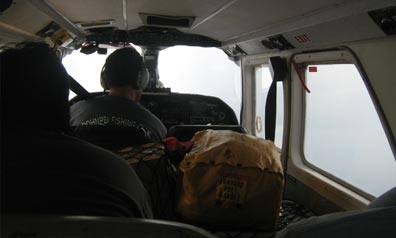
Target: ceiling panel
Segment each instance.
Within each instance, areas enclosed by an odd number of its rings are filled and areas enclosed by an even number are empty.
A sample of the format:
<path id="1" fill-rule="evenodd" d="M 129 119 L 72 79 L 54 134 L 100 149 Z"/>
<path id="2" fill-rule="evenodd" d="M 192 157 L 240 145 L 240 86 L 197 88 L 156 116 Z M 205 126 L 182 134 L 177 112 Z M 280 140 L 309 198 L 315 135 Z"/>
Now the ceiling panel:
<path id="1" fill-rule="evenodd" d="M 39 11 L 32 5 L 28 2 L 23 0 L 14 0 L 14 3 L 6 10 L 0 15 L 0 21 L 4 23 L 26 32 L 33 34 L 35 34 L 45 27 L 51 22 L 51 18 L 50 18 L 45 14 Z"/>
<path id="2" fill-rule="evenodd" d="M 161 15 L 180 16 L 193 16 L 197 17 L 196 21 L 198 22 L 204 19 L 220 8 L 232 1 L 232 0 L 166 0 L 126 0 L 127 17 L 129 29 L 133 29 L 143 25 L 138 13 L 148 13 Z M 96 21 L 98 20 L 113 19 L 117 21 L 113 24 L 121 29 L 125 29 L 125 24 L 123 14 L 123 0 L 83 0 L 70 0 L 66 1 L 62 0 L 49 0 L 48 2 L 51 4 L 67 18 L 74 22 L 87 21 Z"/>
<path id="3" fill-rule="evenodd" d="M 292 20 L 297 17 L 311 15 L 335 6 L 339 6 L 349 1 L 342 0 L 301 0 L 297 1 L 283 0 L 239 0 L 203 24 L 199 25 L 195 30 L 199 33 L 205 35 L 210 34 L 214 39 L 222 41 L 227 41 L 245 34 L 270 27 L 275 24 L 278 24 Z M 213 26 L 217 26 L 217 29 L 213 30 Z"/>
<path id="4" fill-rule="evenodd" d="M 49 3 L 64 16 L 73 22 L 92 21 L 106 20 L 111 19 L 115 20 L 115 25 L 121 27 L 123 26 L 123 14 L 122 1 L 120 0 L 70 0 L 48 0 Z"/>
<path id="5" fill-rule="evenodd" d="M 196 18 L 191 29 L 180 29 L 186 32 L 204 35 L 219 41 L 226 45 L 232 45 L 263 38 L 272 35 L 290 32 L 300 29 L 339 20 L 350 15 L 356 15 L 365 13 L 372 8 L 376 9 L 394 4 L 396 0 L 300 0 L 296 1 L 284 0 L 149 0 L 15 0 L 16 4 L 6 11 L 0 18 L 4 22 L 25 30 L 35 33 L 49 23 L 50 18 L 42 12 L 46 12 L 55 19 L 66 29 L 83 38 L 85 33 L 67 23 L 62 24 L 62 15 L 72 22 L 81 22 L 107 20 L 115 20 L 113 26 L 123 29 L 134 29 L 143 25 L 138 13 L 176 16 L 195 16 Z M 47 3 L 54 12 L 32 10 L 32 2 L 34 6 L 48 8 Z M 126 23 L 124 19 L 124 9 L 126 13 Z"/>

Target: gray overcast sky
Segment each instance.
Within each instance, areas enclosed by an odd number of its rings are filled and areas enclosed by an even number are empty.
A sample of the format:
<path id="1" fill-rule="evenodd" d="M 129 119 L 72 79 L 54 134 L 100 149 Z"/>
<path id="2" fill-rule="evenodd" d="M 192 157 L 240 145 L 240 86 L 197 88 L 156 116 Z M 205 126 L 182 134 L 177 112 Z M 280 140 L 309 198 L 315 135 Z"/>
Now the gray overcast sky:
<path id="1" fill-rule="evenodd" d="M 307 160 L 352 184 L 376 196 L 381 194 L 396 185 L 396 162 L 393 155 L 376 111 L 361 77 L 354 65 L 323 65 L 316 67 L 318 72 L 306 72 L 307 84 L 312 92 L 306 95 L 305 154 Z"/>

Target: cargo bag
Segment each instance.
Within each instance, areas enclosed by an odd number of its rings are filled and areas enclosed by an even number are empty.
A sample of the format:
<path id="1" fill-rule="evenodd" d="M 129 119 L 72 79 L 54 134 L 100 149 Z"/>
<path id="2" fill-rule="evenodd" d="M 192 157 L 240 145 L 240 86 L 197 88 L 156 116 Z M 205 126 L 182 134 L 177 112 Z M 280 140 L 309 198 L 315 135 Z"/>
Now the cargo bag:
<path id="1" fill-rule="evenodd" d="M 185 157 L 179 167 L 183 174 L 181 191 L 177 203 L 176 210 L 183 220 L 194 224 L 220 228 L 258 228 L 273 232 L 279 215 L 284 181 L 279 151 L 272 142 L 261 139 L 248 135 L 225 130 L 221 131 L 207 130 L 196 133 L 192 140 L 194 144 L 192 149 Z"/>

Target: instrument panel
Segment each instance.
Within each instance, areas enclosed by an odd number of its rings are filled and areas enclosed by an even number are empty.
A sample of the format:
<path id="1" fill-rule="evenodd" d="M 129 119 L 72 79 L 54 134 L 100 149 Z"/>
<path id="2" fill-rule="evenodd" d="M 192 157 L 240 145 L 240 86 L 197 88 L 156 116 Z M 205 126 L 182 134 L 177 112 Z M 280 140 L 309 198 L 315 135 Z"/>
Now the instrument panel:
<path id="1" fill-rule="evenodd" d="M 190 94 L 172 93 L 147 93 L 145 92 L 140 102 L 145 107 L 158 117 L 168 129 L 175 125 L 239 125 L 238 120 L 233 109 L 223 101 L 216 97 Z M 70 105 L 71 105 L 81 100 L 85 100 L 94 97 L 99 97 L 105 95 L 107 92 L 97 92 L 95 93 L 91 93 L 87 96 L 77 96 L 70 101 Z"/>
<path id="2" fill-rule="evenodd" d="M 172 93 L 167 95 L 145 95 L 142 97 L 141 104 L 143 105 L 160 119 L 169 130 L 170 126 L 187 124 L 188 125 L 237 125 L 239 124 L 236 116 L 233 110 L 224 102 L 220 99 L 215 97 L 189 94 Z"/>

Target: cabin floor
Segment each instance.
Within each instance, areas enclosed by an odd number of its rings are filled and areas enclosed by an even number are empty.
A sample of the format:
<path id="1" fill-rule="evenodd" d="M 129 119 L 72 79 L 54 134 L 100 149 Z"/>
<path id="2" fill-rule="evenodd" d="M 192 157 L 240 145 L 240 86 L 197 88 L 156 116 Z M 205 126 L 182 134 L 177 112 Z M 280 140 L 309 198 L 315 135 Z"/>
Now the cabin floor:
<path id="1" fill-rule="evenodd" d="M 277 233 L 286 227 L 291 224 L 316 215 L 313 212 L 305 208 L 301 205 L 293 201 L 289 200 L 282 200 L 281 210 L 277 227 L 274 233 L 269 233 L 266 231 L 260 231 L 260 229 L 255 230 L 233 231 L 210 231 L 216 236 L 222 238 L 248 238 L 269 237 L 273 237 Z"/>

